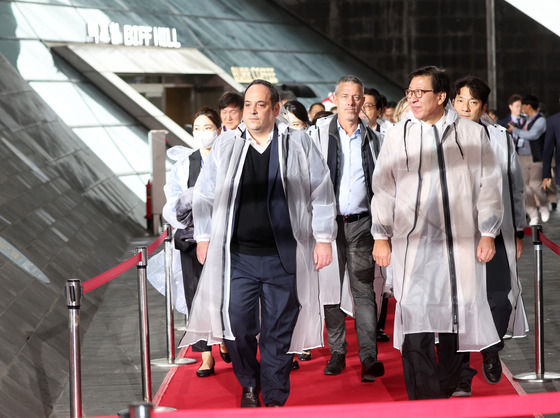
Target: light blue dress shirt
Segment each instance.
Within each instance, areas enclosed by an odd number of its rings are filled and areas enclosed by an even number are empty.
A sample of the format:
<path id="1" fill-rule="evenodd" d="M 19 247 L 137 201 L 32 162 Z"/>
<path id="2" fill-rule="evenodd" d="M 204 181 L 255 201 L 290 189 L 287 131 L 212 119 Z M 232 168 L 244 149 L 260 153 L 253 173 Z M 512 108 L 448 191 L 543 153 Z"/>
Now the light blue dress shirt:
<path id="1" fill-rule="evenodd" d="M 337 208 L 338 214 L 343 215 L 357 214 L 368 211 L 368 203 L 366 186 L 362 161 L 362 152 L 361 148 L 362 142 L 360 123 L 352 136 L 348 136 L 337 120 L 337 125 L 343 158 L 342 158 L 340 170 L 341 174 Z"/>

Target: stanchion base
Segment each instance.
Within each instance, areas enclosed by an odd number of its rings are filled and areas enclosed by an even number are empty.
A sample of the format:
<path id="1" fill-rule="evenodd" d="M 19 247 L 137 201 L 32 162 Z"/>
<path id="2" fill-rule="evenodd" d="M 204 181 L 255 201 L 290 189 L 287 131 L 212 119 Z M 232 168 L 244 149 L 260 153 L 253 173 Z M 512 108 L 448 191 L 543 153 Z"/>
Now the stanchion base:
<path id="1" fill-rule="evenodd" d="M 178 410 L 176 408 L 160 406 L 154 406 L 151 408 L 153 412 L 165 412 L 174 411 Z M 130 418 L 130 409 L 124 409 L 120 411 L 119 410 L 117 414 L 119 418 Z"/>
<path id="2" fill-rule="evenodd" d="M 191 364 L 196 363 L 196 360 L 191 358 L 176 358 L 172 361 L 171 362 L 166 358 L 163 358 L 159 359 L 155 359 L 150 362 L 153 366 L 170 368 L 171 367 L 187 365 Z"/>
<path id="3" fill-rule="evenodd" d="M 532 383 L 542 383 L 551 381 L 560 380 L 560 374 L 552 372 L 546 372 L 542 374 L 538 374 L 533 372 L 524 373 L 513 376 L 515 380 L 517 380 Z"/>

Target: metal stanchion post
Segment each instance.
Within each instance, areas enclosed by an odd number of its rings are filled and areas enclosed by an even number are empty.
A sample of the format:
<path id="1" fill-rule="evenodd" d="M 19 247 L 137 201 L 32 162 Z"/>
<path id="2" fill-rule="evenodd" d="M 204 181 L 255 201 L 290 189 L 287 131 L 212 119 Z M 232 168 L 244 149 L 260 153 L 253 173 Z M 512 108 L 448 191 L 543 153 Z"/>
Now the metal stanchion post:
<path id="1" fill-rule="evenodd" d="M 543 267 L 542 244 L 539 233 L 543 230 L 541 225 L 536 225 L 532 227 L 532 236 L 534 248 L 534 294 L 535 316 L 535 354 L 536 372 L 524 373 L 514 376 L 514 379 L 533 383 L 541 383 L 560 379 L 560 374 L 557 373 L 545 372 L 544 359 L 544 326 L 543 303 Z"/>
<path id="2" fill-rule="evenodd" d="M 173 250 L 172 237 L 172 227 L 168 224 L 164 225 L 167 230 L 167 236 L 164 243 L 165 259 L 165 276 L 166 280 L 165 285 L 166 315 L 167 343 L 167 359 L 156 359 L 152 361 L 152 364 L 159 367 L 167 367 L 180 366 L 195 363 L 195 360 L 190 358 L 176 358 L 175 335 L 174 325 L 172 287 L 171 282 L 173 278 L 172 261 Z"/>
<path id="3" fill-rule="evenodd" d="M 70 410 L 72 418 L 77 418 L 82 416 L 82 403 L 81 380 L 81 361 L 80 338 L 79 326 L 80 320 L 81 287 L 79 279 L 67 280 L 65 288 L 69 319 L 70 353 Z"/>
<path id="4" fill-rule="evenodd" d="M 142 382 L 142 388 L 143 400 L 147 402 L 152 402 L 152 396 L 151 370 L 150 357 L 149 332 L 148 311 L 147 288 L 147 247 L 136 247 L 136 254 L 141 253 L 141 260 L 137 265 L 139 297 L 139 318 L 140 338 L 141 360 Z"/>

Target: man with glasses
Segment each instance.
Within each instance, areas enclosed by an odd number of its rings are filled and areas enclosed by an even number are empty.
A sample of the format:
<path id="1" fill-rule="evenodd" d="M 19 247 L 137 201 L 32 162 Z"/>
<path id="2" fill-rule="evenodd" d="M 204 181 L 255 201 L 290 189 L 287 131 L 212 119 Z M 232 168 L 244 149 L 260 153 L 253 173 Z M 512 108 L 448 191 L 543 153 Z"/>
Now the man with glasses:
<path id="1" fill-rule="evenodd" d="M 374 195 L 372 201 L 372 231 L 375 241 L 373 255 L 376 263 L 382 266 L 393 265 L 393 288 L 397 304 L 395 313 L 394 346 L 401 350 L 406 387 L 410 400 L 451 397 L 459 382 L 462 354 L 458 351 L 478 351 L 499 341 L 486 296 L 484 265 L 495 255 L 494 238 L 499 232 L 503 214 L 501 187 L 501 173 L 483 126 L 458 116 L 454 109 L 447 106 L 451 81 L 442 69 L 430 66 L 413 71 L 409 77 L 409 87 L 405 92 L 412 112 L 387 133 L 372 180 Z"/>
<path id="2" fill-rule="evenodd" d="M 379 148 L 379 137 L 359 118 L 364 101 L 364 86 L 360 79 L 350 74 L 339 79 L 335 89 L 335 103 L 339 112 L 335 115 L 320 119 L 310 133 L 327 161 L 336 196 L 338 231 L 336 241 L 338 256 L 338 271 L 327 270 L 321 274 L 338 274 L 342 289 L 346 269 L 348 271 L 359 349 L 359 357 L 362 364 L 361 382 L 373 382 L 378 377 L 384 375 L 384 366 L 377 358 L 376 324 L 377 320 L 376 306 L 373 288 L 374 272 L 374 264 L 371 254 L 373 246 L 373 238 L 370 233 L 371 223 L 371 215 L 368 203 L 372 197 L 371 178 Z M 325 320 L 331 357 L 324 371 L 324 375 L 339 375 L 346 366 L 345 358 L 347 343 L 345 339 L 346 328 L 345 323 L 346 314 L 338 304 L 325 305 Z"/>
<path id="3" fill-rule="evenodd" d="M 378 90 L 371 88 L 364 88 L 364 101 L 361 114 L 362 119 L 366 119 L 367 124 L 371 129 L 381 135 L 381 139 L 382 139 L 386 131 L 393 124 L 381 119 L 382 113 L 382 97 Z"/>

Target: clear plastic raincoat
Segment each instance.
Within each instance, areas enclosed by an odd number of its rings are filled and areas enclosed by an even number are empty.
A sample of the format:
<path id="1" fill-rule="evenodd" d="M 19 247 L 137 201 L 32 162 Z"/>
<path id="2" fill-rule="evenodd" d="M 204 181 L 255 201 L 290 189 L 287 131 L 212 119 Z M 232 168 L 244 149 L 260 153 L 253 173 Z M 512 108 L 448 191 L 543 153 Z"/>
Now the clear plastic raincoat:
<path id="1" fill-rule="evenodd" d="M 192 344 L 202 339 L 211 344 L 221 343 L 223 338 L 235 340 L 229 321 L 230 261 L 230 245 L 232 234 L 235 202 L 246 154 L 250 143 L 236 131 L 223 133 L 215 143 L 196 184 L 193 202 L 195 237 L 198 242 L 209 240 L 209 247 L 205 264 L 194 300 L 186 334 L 181 342 L 181 346 Z M 313 259 L 313 253 L 316 241 L 331 242 L 335 239 L 337 229 L 335 220 L 336 212 L 334 193 L 327 166 L 318 150 L 305 132 L 279 129 L 278 145 L 281 175 L 289 209 L 291 226 L 297 243 L 297 288 L 300 310 L 291 341 L 290 352 L 300 352 L 305 349 L 323 346 L 323 311 L 320 301 L 320 289 L 318 276 Z"/>
<path id="2" fill-rule="evenodd" d="M 492 148 L 502 171 L 502 188 L 504 211 L 503 221 L 501 226 L 501 230 L 508 258 L 511 281 L 511 290 L 509 297 L 512 308 L 508 329 L 514 337 L 524 337 L 529 328 L 521 293 L 521 285 L 517 271 L 517 256 L 516 231 L 522 231 L 526 225 L 526 214 L 524 200 L 524 183 L 522 171 L 512 138 L 508 134 L 506 129 L 498 125 L 490 124 L 483 119 L 482 123 L 486 126 Z"/>
<path id="3" fill-rule="evenodd" d="M 394 346 L 401 350 L 404 334 L 426 332 L 457 332 L 460 351 L 479 351 L 499 341 L 487 300 L 486 289 L 485 264 L 477 261 L 476 252 L 481 234 L 494 237 L 498 234 L 503 214 L 501 187 L 501 174 L 483 126 L 461 118 L 448 106 L 444 117 L 443 134 L 440 139 L 435 129 L 414 118 L 412 113 L 387 132 L 373 176 L 372 233 L 375 239 L 392 238 L 392 252 L 393 288 L 397 302 L 395 315 Z"/>

